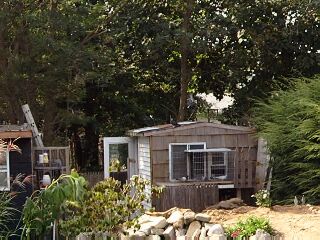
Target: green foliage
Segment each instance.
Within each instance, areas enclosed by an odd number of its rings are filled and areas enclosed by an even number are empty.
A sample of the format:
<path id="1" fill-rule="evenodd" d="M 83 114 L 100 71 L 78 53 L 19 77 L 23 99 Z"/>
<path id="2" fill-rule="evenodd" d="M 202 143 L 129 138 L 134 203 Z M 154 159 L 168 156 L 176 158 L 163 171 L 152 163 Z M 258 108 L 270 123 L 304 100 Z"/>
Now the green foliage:
<path id="1" fill-rule="evenodd" d="M 71 175 L 62 175 L 45 189 L 34 193 L 31 197 L 27 199 L 23 211 L 23 221 L 24 227 L 23 235 L 29 239 L 32 236 L 41 237 L 51 229 L 53 222 L 59 220 L 64 212 L 67 205 L 76 204 L 82 201 L 86 191 L 86 186 L 87 184 L 84 178 L 80 176 L 76 172 L 72 172 Z"/>
<path id="2" fill-rule="evenodd" d="M 258 102 L 255 111 L 255 122 L 260 134 L 268 143 L 268 148 L 272 159 L 271 164 L 273 168 L 272 177 L 272 186 L 271 191 L 272 199 L 281 203 L 292 203 L 295 195 L 305 195 L 309 203 L 313 204 L 320 203 L 319 197 L 320 191 L 319 185 L 320 175 L 320 150 L 319 146 L 320 140 L 319 136 L 320 116 L 320 93 L 319 75 L 313 79 L 301 79 L 292 90 L 286 91 L 275 92 L 271 98 L 266 102 Z"/>
<path id="3" fill-rule="evenodd" d="M 319 72 L 319 19 L 316 14 L 320 6 L 315 6 L 313 1 L 275 1 L 263 0 L 259 1 L 245 0 L 241 1 L 219 0 L 191 0 L 192 11 L 187 32 L 183 27 L 186 1 L 179 0 L 173 1 L 164 0 L 118 1 L 65 0 L 55 1 L 8 0 L 0 2 L 0 85 L 6 87 L 0 88 L 0 118 L 15 122 L 24 119 L 19 106 L 25 102 L 29 104 L 38 126 L 44 134 L 45 145 L 66 144 L 70 138 L 78 165 L 83 168 L 96 166 L 98 162 L 97 148 L 99 135 L 118 136 L 125 133 L 128 129 L 168 122 L 171 118 L 176 118 L 179 104 L 181 75 L 182 42 L 183 36 L 187 40 L 188 80 L 187 93 L 212 93 L 220 99 L 226 91 L 235 97 L 235 105 L 224 114 L 223 122 L 243 124 L 238 119 L 245 119 L 244 123 L 248 124 L 253 97 L 266 98 L 274 89 L 286 89 L 291 81 L 282 76 L 310 76 Z M 186 119 L 194 119 L 194 111 L 188 109 Z"/>
<path id="4" fill-rule="evenodd" d="M 252 198 L 253 196 L 256 200 L 256 205 L 258 206 L 265 207 L 269 207 L 271 206 L 271 202 L 270 193 L 268 190 L 259 190 L 258 192 L 251 196 Z"/>
<path id="5" fill-rule="evenodd" d="M 137 225 L 136 219 L 139 215 L 144 213 L 143 202 L 149 202 L 153 194 L 157 194 L 161 192 L 161 188 L 150 186 L 150 182 L 137 176 L 133 176 L 130 182 L 123 185 L 118 181 L 112 178 L 109 178 L 96 184 L 88 193 L 83 203 L 79 206 L 69 205 L 65 220 L 61 222 L 60 227 L 62 233 L 66 236 L 75 236 L 81 232 L 94 232 L 92 233 L 103 232 L 114 233 L 120 230 L 124 227 L 129 227 Z M 146 189 L 151 187 L 151 192 L 147 194 Z"/>
<path id="6" fill-rule="evenodd" d="M 235 225 L 230 227 L 226 229 L 227 236 L 232 237 L 232 239 L 235 239 L 240 240 L 246 237 L 249 237 L 255 234 L 258 229 L 263 230 L 271 235 L 272 235 L 273 231 L 273 230 L 268 219 L 262 217 L 258 217 L 252 216 L 248 218 L 247 219 L 238 221 Z"/>
<path id="7" fill-rule="evenodd" d="M 1 191 L 0 194 L 0 239 L 7 239 L 10 235 L 15 234 L 9 230 L 8 225 L 12 219 L 14 215 L 14 214 L 17 210 L 11 207 L 11 204 L 12 196 L 10 196 L 10 193 L 5 191 Z"/>

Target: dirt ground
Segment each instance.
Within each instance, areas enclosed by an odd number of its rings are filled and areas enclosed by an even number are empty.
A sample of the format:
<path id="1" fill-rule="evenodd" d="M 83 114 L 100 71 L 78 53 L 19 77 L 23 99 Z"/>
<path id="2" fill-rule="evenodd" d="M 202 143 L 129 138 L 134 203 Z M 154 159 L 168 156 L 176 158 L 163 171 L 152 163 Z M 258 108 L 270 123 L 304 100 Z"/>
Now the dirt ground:
<path id="1" fill-rule="evenodd" d="M 239 219 L 243 219 L 253 215 L 256 216 L 261 216 L 265 217 L 269 219 L 273 228 L 282 236 L 281 239 L 290 240 L 320 240 L 320 206 L 313 206 L 308 205 L 304 206 L 273 206 L 271 209 L 267 208 L 259 208 L 246 206 L 242 206 L 232 210 L 218 210 L 216 209 L 204 211 L 212 216 L 212 221 L 227 226 L 233 224 L 239 220 Z"/>

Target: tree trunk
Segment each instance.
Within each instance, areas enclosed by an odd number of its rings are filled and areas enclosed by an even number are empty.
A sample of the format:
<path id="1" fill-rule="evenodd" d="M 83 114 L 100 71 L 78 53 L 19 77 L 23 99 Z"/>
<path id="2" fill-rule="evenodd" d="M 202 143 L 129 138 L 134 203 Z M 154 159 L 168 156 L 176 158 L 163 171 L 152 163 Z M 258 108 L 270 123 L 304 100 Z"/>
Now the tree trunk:
<path id="1" fill-rule="evenodd" d="M 181 70 L 180 91 L 180 95 L 179 110 L 178 114 L 177 121 L 182 121 L 186 119 L 187 105 L 187 94 L 188 86 L 191 80 L 192 74 L 190 61 L 191 49 L 191 41 L 190 32 L 191 22 L 191 18 L 194 2 L 194 0 L 187 0 L 184 7 L 185 9 L 182 26 L 181 49 Z"/>

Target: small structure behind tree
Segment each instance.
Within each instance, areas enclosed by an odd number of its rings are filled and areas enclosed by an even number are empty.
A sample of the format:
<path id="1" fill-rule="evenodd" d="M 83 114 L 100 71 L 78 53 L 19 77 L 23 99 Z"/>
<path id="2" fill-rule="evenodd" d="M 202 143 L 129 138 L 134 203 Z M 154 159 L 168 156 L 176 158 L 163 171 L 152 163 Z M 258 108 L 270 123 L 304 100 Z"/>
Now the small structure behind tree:
<path id="1" fill-rule="evenodd" d="M 159 200 L 154 200 L 151 205 L 160 211 L 173 207 L 190 208 L 199 211 L 222 200 L 233 197 L 241 197 L 246 203 L 251 203 L 251 197 L 256 187 L 256 169 L 258 142 L 255 129 L 247 127 L 226 125 L 218 123 L 194 122 L 182 122 L 174 125 L 170 124 L 131 130 L 128 133 L 129 137 L 121 138 L 104 138 L 105 158 L 105 176 L 109 176 L 110 152 L 110 144 L 128 144 L 128 157 L 127 164 L 129 177 L 136 174 L 150 180 L 156 185 L 162 185 L 166 187 Z"/>

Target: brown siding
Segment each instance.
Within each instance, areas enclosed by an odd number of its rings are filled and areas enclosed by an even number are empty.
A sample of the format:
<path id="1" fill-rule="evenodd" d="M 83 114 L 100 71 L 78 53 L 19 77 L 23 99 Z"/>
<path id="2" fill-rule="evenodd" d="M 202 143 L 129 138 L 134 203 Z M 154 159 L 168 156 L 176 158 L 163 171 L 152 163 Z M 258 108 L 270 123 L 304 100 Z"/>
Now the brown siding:
<path id="1" fill-rule="evenodd" d="M 196 212 L 200 212 L 206 208 L 215 204 L 219 201 L 219 191 L 217 185 L 213 184 L 197 184 L 199 185 L 166 186 L 163 193 L 160 196 L 160 198 L 154 198 L 152 202 L 154 207 L 155 207 L 156 211 L 164 211 L 169 209 L 173 207 L 186 208 L 191 209 Z"/>
<path id="2" fill-rule="evenodd" d="M 238 152 L 235 164 L 235 186 L 241 188 L 253 187 L 256 181 L 255 176 L 257 145 L 257 138 L 253 135 L 253 131 L 246 131 L 234 129 L 227 129 L 205 126 L 201 127 L 197 127 L 181 130 L 174 129 L 170 132 L 166 132 L 164 136 L 158 134 L 150 137 L 150 143 L 152 164 L 153 178 L 153 183 L 162 182 L 169 182 L 169 144 L 173 143 L 206 142 L 208 148 L 229 148 L 234 149 Z"/>

